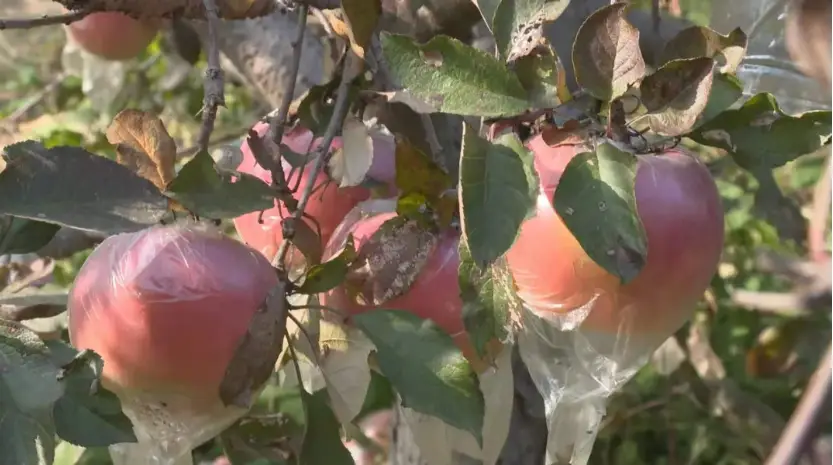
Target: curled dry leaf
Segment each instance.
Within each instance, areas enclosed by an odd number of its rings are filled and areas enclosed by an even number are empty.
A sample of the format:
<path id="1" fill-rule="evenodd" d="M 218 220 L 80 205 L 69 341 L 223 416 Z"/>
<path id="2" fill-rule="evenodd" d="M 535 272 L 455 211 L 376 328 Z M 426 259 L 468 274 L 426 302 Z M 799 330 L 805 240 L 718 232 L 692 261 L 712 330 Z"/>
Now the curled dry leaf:
<path id="1" fill-rule="evenodd" d="M 373 142 L 367 126 L 361 120 L 354 116 L 347 116 L 343 124 L 342 131 L 343 147 L 333 154 L 329 162 L 329 174 L 342 188 L 360 185 L 364 180 L 373 160 Z"/>
<path id="2" fill-rule="evenodd" d="M 609 101 L 624 94 L 630 85 L 642 78 L 645 73 L 645 63 L 639 47 L 639 31 L 625 19 L 627 3 L 617 2 L 599 9 L 589 16 L 579 28 L 572 49 L 572 58 L 576 79 L 579 85 L 600 100 Z"/>
<path id="3" fill-rule="evenodd" d="M 158 189 L 163 190 L 176 176 L 175 167 L 177 147 L 175 142 L 168 133 L 162 121 L 154 115 L 140 110 L 126 109 L 117 114 L 107 131 L 106 135 L 109 142 L 114 145 L 117 153 L 116 161 L 129 168 L 140 176 L 152 182 Z"/>
<path id="4" fill-rule="evenodd" d="M 363 243 L 358 251 L 358 255 L 347 278 L 348 286 L 356 291 L 358 300 L 361 304 L 378 306 L 407 292 L 425 265 L 437 242 L 437 237 L 433 232 L 422 227 L 417 221 L 398 216 L 387 221 Z"/>
<path id="5" fill-rule="evenodd" d="M 642 102 L 649 113 L 649 124 L 655 132 L 669 136 L 683 135 L 691 130 L 706 107 L 713 81 L 713 59 L 708 57 L 674 60 L 665 64 L 654 73 L 645 77 L 640 86 Z"/>
<path id="6" fill-rule="evenodd" d="M 55 0 L 70 10 L 90 9 L 97 11 L 121 11 L 137 17 L 148 18 L 168 18 L 175 14 L 184 19 L 205 19 L 205 8 L 203 0 Z M 277 3 L 272 0 L 215 0 L 220 18 L 231 20 L 261 17 L 274 11 Z"/>
<path id="7" fill-rule="evenodd" d="M 270 377 L 281 351 L 286 330 L 288 303 L 286 299 L 286 282 L 280 281 L 268 295 L 261 307 L 253 316 L 246 333 L 241 339 L 229 364 L 219 388 L 220 399 L 227 405 L 234 405 L 244 408 L 249 408 L 256 393 Z"/>
<path id="8" fill-rule="evenodd" d="M 700 26 L 694 26 L 681 31 L 666 44 L 661 54 L 660 63 L 666 63 L 672 60 L 705 57 L 715 59 L 722 58 L 723 64 L 719 70 L 723 73 L 734 73 L 740 64 L 746 52 L 747 44 L 747 35 L 738 27 L 725 36 L 709 28 Z"/>
<path id="9" fill-rule="evenodd" d="M 352 421 L 361 412 L 371 379 L 371 374 L 368 362 L 368 357 L 374 346 L 361 331 L 353 327 L 347 327 L 330 321 L 322 320 L 320 334 L 320 351 L 319 366 L 325 379 L 333 410 L 339 421 L 346 424 Z"/>

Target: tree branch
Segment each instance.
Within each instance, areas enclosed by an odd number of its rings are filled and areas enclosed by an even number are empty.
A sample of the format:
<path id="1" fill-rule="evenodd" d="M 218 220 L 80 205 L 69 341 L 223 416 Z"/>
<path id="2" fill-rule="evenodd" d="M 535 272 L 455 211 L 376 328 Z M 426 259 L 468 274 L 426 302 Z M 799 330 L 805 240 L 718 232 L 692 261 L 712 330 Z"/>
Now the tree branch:
<path id="1" fill-rule="evenodd" d="M 220 63 L 219 43 L 218 39 L 219 31 L 219 19 L 217 7 L 215 0 L 203 0 L 205 7 L 208 26 L 207 54 L 207 66 L 204 77 L 204 87 L 203 114 L 202 123 L 197 145 L 203 150 L 207 150 L 211 134 L 213 130 L 219 106 L 225 106 L 223 82 L 224 75 Z"/>
<path id="2" fill-rule="evenodd" d="M 797 407 L 772 452 L 764 465 L 790 465 L 798 463 L 802 455 L 806 453 L 813 438 L 814 430 L 822 415 L 830 411 L 824 405 L 831 400 L 831 344 L 827 349 L 811 379 Z"/>
<path id="3" fill-rule="evenodd" d="M 341 126 L 349 108 L 349 91 L 352 80 L 344 78 L 343 71 L 349 64 L 350 58 L 343 61 L 341 81 L 336 93 L 336 99 L 332 115 L 321 142 L 316 151 L 316 160 L 312 172 L 309 176 L 296 210 L 291 217 L 298 221 L 303 217 L 304 210 L 312 194 L 316 179 L 323 170 L 328 159 L 327 155 L 330 146 Z M 284 238 L 273 261 L 274 266 L 283 267 L 285 258 L 288 252 L 290 243 L 288 238 Z"/>
<path id="4" fill-rule="evenodd" d="M 0 19 L 0 30 L 26 29 L 44 26 L 50 26 L 62 24 L 66 25 L 84 18 L 91 12 L 88 10 L 80 10 L 60 15 L 50 16 L 43 16 L 38 18 L 24 19 Z"/>

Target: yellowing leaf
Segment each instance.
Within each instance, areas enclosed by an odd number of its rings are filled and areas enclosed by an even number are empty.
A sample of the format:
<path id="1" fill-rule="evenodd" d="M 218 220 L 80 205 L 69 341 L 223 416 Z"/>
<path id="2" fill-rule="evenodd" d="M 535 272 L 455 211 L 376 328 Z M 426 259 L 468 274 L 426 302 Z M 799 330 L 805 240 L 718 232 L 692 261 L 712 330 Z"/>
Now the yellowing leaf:
<path id="1" fill-rule="evenodd" d="M 371 379 L 371 374 L 368 362 L 368 357 L 374 346 L 361 331 L 355 328 L 349 328 L 333 322 L 321 320 L 320 345 L 321 349 L 320 366 L 323 373 L 334 413 L 342 423 L 349 423 L 359 414 L 363 405 Z"/>
<path id="2" fill-rule="evenodd" d="M 116 160 L 121 164 L 129 168 L 142 177 L 150 181 L 162 191 L 175 177 L 176 144 L 167 131 L 162 121 L 157 117 L 149 113 L 138 110 L 127 109 L 119 113 L 108 128 L 106 135 L 109 142 L 115 146 L 117 154 Z"/>
<path id="3" fill-rule="evenodd" d="M 450 177 L 432 161 L 429 157 L 408 141 L 404 139 L 398 139 L 395 152 L 396 168 L 396 185 L 402 190 L 404 194 L 419 193 L 425 196 L 429 202 L 438 199 L 447 190 L 454 186 Z"/>
<path id="4" fill-rule="evenodd" d="M 343 148 L 335 152 L 329 162 L 330 176 L 342 187 L 357 186 L 364 181 L 373 160 L 373 142 L 368 128 L 361 120 L 354 116 L 347 116 L 344 121 L 342 131 Z"/>

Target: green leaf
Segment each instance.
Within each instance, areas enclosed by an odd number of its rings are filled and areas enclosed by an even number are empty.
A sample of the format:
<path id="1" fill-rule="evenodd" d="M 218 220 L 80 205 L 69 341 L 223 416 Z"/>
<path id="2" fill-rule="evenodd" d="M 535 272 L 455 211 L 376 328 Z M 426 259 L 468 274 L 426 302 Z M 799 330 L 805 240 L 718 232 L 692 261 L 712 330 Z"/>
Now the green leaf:
<path id="1" fill-rule="evenodd" d="M 540 44 L 530 53 L 518 59 L 514 64 L 515 72 L 528 94 L 528 99 L 533 109 L 554 108 L 562 103 L 561 97 L 568 94 L 565 71 L 558 57 L 547 43 Z"/>
<path id="2" fill-rule="evenodd" d="M 31 465 L 52 464 L 56 445 L 55 436 L 55 428 L 52 416 L 53 405 L 63 393 L 63 388 L 58 380 L 59 370 L 52 362 L 48 349 L 36 335 L 21 324 L 0 319 L 0 419 L 0 465 Z"/>
<path id="3" fill-rule="evenodd" d="M 569 4 L 569 0 L 478 0 L 476 3 L 494 36 L 500 55 L 507 61 L 513 61 L 528 54 L 530 45 L 534 46 L 538 38 L 543 37 L 543 27 L 547 22 L 555 21 Z"/>
<path id="4" fill-rule="evenodd" d="M 487 355 L 486 349 L 489 342 L 495 340 L 505 340 L 507 333 L 506 327 L 509 320 L 509 310 L 513 301 L 513 285 L 510 275 L 496 272 L 492 267 L 482 268 L 478 267 L 472 258 L 465 241 L 461 241 L 459 247 L 460 263 L 458 280 L 463 308 L 462 313 L 465 327 L 476 352 L 481 358 Z"/>
<path id="5" fill-rule="evenodd" d="M 302 285 L 297 290 L 297 292 L 308 294 L 316 294 L 326 292 L 338 286 L 344 282 L 349 270 L 350 264 L 356 259 L 357 255 L 351 235 L 340 253 L 335 257 L 324 263 L 312 266 L 307 273 Z"/>
<path id="6" fill-rule="evenodd" d="M 790 116 L 781 111 L 773 95 L 765 92 L 751 97 L 741 108 L 725 111 L 699 128 L 689 136 L 698 143 L 721 148 L 729 152 L 736 163 L 747 170 L 772 169 L 783 165 L 802 155 L 814 152 L 824 145 L 831 135 L 831 111 L 811 111 L 798 116 Z"/>
<path id="7" fill-rule="evenodd" d="M 724 111 L 728 109 L 738 101 L 743 94 L 743 86 L 739 79 L 733 75 L 718 73 L 714 73 L 711 90 L 708 96 L 708 100 L 705 108 L 698 119 L 694 127 L 698 127 L 714 118 Z"/>
<path id="8" fill-rule="evenodd" d="M 224 431 L 221 436 L 224 451 L 232 464 L 248 464 L 257 460 L 264 460 L 267 465 L 281 465 L 290 463 L 282 455 L 282 446 L 284 441 L 296 435 L 303 435 L 304 428 L 281 412 L 280 413 L 247 416 Z"/>
<path id="9" fill-rule="evenodd" d="M 639 47 L 639 31 L 625 19 L 627 3 L 619 2 L 598 9 L 590 15 L 579 28 L 572 49 L 572 60 L 577 83 L 596 98 L 608 102 L 624 94 L 631 85 L 643 77 L 645 73 L 645 63 Z"/>
<path id="10" fill-rule="evenodd" d="M 233 218 L 248 213 L 268 209 L 274 207 L 275 195 L 270 186 L 254 176 L 244 173 L 236 173 L 237 179 L 233 181 L 231 175 L 217 170 L 214 161 L 206 151 L 201 151 L 180 170 L 177 176 L 168 186 L 165 194 L 177 201 L 194 213 L 202 217 L 217 219 Z"/>
<path id="11" fill-rule="evenodd" d="M 8 146 L 4 150 L 5 169 L 0 174 L 0 213 L 86 230 L 112 234 L 139 230 L 158 223 L 168 211 L 168 202 L 153 184 L 113 161 L 76 147 L 56 147 L 48 149 L 36 141 L 25 141 Z"/>
<path id="12" fill-rule="evenodd" d="M 538 179 L 533 167 L 533 154 L 524 147 L 515 134 L 502 135 L 494 144 L 482 138 L 467 123 L 464 127 L 463 144 L 460 165 L 460 204 L 462 229 L 473 258 L 479 266 L 484 267 L 505 253 L 515 241 L 521 224 L 534 210 L 538 193 Z"/>
<path id="13" fill-rule="evenodd" d="M 122 412 L 121 404 L 117 396 L 101 386 L 99 377 L 103 367 L 103 362 L 100 356 L 90 351 L 82 351 L 64 368 L 63 379 L 65 393 L 55 404 L 53 413 L 57 434 L 62 439 L 76 445 L 87 447 L 103 447 L 118 443 L 136 442 L 131 421 Z"/>
<path id="14" fill-rule="evenodd" d="M 403 406 L 425 414 L 435 416 L 450 425 L 469 432 L 481 443 L 485 407 L 477 376 L 451 337 L 430 320 L 424 320 L 406 311 L 396 310 L 377 310 L 352 317 L 354 322 L 376 346 L 378 363 L 382 372 L 391 382 L 402 398 Z"/>
<path id="15" fill-rule="evenodd" d="M 440 35 L 421 45 L 406 36 L 383 33 L 381 39 L 383 50 L 393 76 L 403 88 L 438 112 L 485 117 L 509 116 L 523 113 L 529 108 L 525 90 L 516 76 L 490 54 L 476 49 L 450 37 Z"/>
<path id="16" fill-rule="evenodd" d="M 311 395 L 302 390 L 302 394 L 307 411 L 307 427 L 299 462 L 304 465 L 353 465 L 354 461 L 350 453 L 341 441 L 340 424 L 338 420 L 328 404 L 328 394 L 326 389 L 322 389 Z"/>
<path id="17" fill-rule="evenodd" d="M 713 80 L 714 61 L 706 56 L 701 58 L 673 60 L 660 67 L 657 71 L 645 77 L 640 86 L 641 99 L 649 114 L 648 119 L 651 129 L 658 133 L 669 136 L 677 136 L 687 133 L 693 126 L 706 107 Z"/>
<path id="18" fill-rule="evenodd" d="M 324 135 L 331 119 L 335 108 L 335 95 L 340 82 L 340 76 L 337 76 L 330 81 L 324 84 L 311 87 L 300 100 L 298 107 L 297 114 L 303 126 L 311 131 L 316 137 L 320 137 Z M 348 101 L 352 101 L 358 96 L 360 89 L 356 82 L 350 88 L 348 97 Z"/>
<path id="19" fill-rule="evenodd" d="M 305 401 L 300 384 L 282 385 L 271 383 L 266 386 L 255 407 L 256 412 L 242 419 L 221 433 L 219 437 L 226 456 L 235 464 L 249 464 L 253 461 L 264 458 L 280 464 L 279 459 L 287 452 L 292 453 L 292 463 L 297 463 L 297 457 L 301 454 L 307 422 L 307 415 Z M 291 365 L 283 368 L 284 372 L 294 370 Z"/>
<path id="20" fill-rule="evenodd" d="M 747 44 L 747 35 L 738 27 L 725 36 L 709 28 L 700 26 L 693 26 L 680 31 L 677 35 L 667 42 L 660 56 L 660 63 L 666 63 L 672 60 L 705 57 L 716 59 L 723 58 L 724 64 L 721 68 L 721 73 L 734 73 L 739 66 L 746 52 Z"/>
<path id="21" fill-rule="evenodd" d="M 9 254 L 25 254 L 37 251 L 49 243 L 61 226 L 55 224 L 36 221 L 10 216 L 4 216 L 0 218 L 0 255 Z"/>
<path id="22" fill-rule="evenodd" d="M 636 277 L 644 266 L 647 254 L 647 241 L 643 225 L 638 217 L 634 190 L 637 165 L 637 156 L 620 150 L 608 142 L 598 146 L 595 153 L 586 152 L 576 155 L 567 165 L 554 194 L 554 206 L 560 217 L 591 259 L 626 284 Z"/>

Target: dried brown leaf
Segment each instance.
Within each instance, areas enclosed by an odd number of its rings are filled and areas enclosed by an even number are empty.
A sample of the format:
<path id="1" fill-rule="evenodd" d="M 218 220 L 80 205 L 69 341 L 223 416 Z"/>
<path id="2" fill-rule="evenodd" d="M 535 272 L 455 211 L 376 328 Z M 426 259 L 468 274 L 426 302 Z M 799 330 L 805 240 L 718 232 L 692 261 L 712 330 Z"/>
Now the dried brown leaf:
<path id="1" fill-rule="evenodd" d="M 365 303 L 378 306 L 405 293 L 413 283 L 425 265 L 437 242 L 437 237 L 433 232 L 421 227 L 418 221 L 399 216 L 385 222 L 360 248 L 352 269 L 347 278 L 349 286 L 358 291 L 359 296 Z"/>
<path id="2" fill-rule="evenodd" d="M 269 378 L 274 370 L 275 364 L 282 350 L 286 330 L 287 314 L 289 305 L 286 299 L 286 283 L 281 281 L 269 293 L 260 309 L 253 316 L 246 334 L 241 338 L 219 388 L 220 399 L 227 405 L 234 405 L 244 408 L 249 408 L 254 397 L 259 389 Z"/>
<path id="3" fill-rule="evenodd" d="M 140 176 L 150 181 L 162 191 L 176 176 L 175 167 L 177 147 L 175 142 L 168 133 L 162 121 L 154 115 L 140 110 L 127 109 L 119 113 L 108 128 L 106 135 L 109 142 L 115 146 L 117 154 L 117 162 L 132 170 Z"/>

